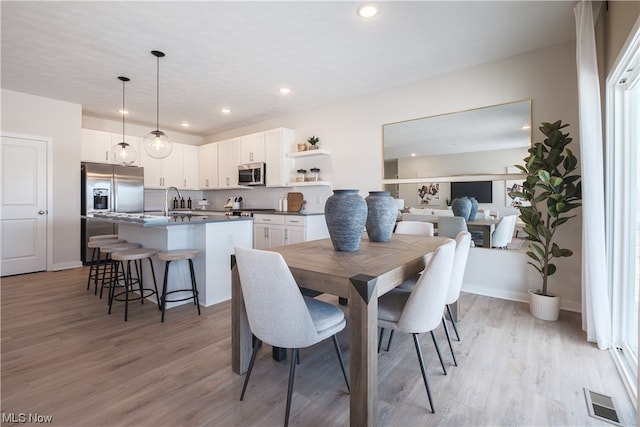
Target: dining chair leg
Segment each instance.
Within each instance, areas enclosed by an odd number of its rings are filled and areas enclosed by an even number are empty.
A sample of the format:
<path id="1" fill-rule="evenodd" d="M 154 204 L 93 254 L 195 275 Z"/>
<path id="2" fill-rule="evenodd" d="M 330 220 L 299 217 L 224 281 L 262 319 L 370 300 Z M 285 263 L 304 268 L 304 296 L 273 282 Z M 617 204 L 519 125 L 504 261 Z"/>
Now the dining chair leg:
<path id="1" fill-rule="evenodd" d="M 334 345 L 336 352 L 345 381 L 347 388 L 347 389 L 350 393 L 350 388 L 348 378 L 344 364 L 344 363 L 343 359 L 338 340 L 336 335 L 333 335 L 333 339 Z"/>
<path id="2" fill-rule="evenodd" d="M 242 401 L 244 397 L 245 393 L 249 380 L 254 364 L 256 356 L 261 345 L 261 341 L 254 337 L 253 349 L 252 354 L 248 368 L 248 369 L 245 375 L 245 378 L 240 398 L 240 401 Z"/>
<path id="3" fill-rule="evenodd" d="M 389 351 L 392 340 L 394 334 L 394 330 L 392 329 L 390 332 L 389 340 L 387 346 L 386 351 Z"/>
<path id="4" fill-rule="evenodd" d="M 454 366 L 458 366 L 456 358 L 454 352 L 448 328 L 444 314 L 442 318 L 442 323 L 444 327 L 445 333 L 452 356 L 454 364 Z"/>
<path id="5" fill-rule="evenodd" d="M 439 359 L 443 370 L 444 375 L 447 375 L 447 373 L 445 365 L 438 345 L 436 340 L 435 335 L 433 331 L 430 332 L 430 333 Z"/>
<path id="6" fill-rule="evenodd" d="M 380 353 L 381 346 L 384 333 L 384 328 L 380 328 L 380 330 L 378 344 L 377 352 Z"/>
<path id="7" fill-rule="evenodd" d="M 461 342 L 460 337 L 457 329 L 457 325 L 455 320 L 451 309 L 449 304 L 446 305 L 449 317 L 453 325 L 455 334 L 456 334 L 457 341 Z"/>
<path id="8" fill-rule="evenodd" d="M 285 419 L 284 426 L 287 427 L 289 419 L 292 394 L 294 382 L 295 371 L 296 361 L 298 353 L 298 349 L 292 349 L 292 354 L 290 366 L 289 382 L 288 385 L 286 406 Z"/>
<path id="9" fill-rule="evenodd" d="M 414 343 L 423 379 L 426 389 L 432 414 L 436 412 L 435 411 L 429 386 L 426 374 L 423 357 L 421 349 L 418 338 L 418 334 L 414 333 L 413 336 Z"/>

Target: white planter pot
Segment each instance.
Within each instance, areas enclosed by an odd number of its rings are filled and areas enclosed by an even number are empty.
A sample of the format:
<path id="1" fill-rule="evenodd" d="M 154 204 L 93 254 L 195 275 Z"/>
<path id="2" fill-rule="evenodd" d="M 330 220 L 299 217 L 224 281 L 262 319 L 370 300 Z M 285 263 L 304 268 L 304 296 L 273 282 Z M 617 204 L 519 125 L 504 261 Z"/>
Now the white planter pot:
<path id="1" fill-rule="evenodd" d="M 554 321 L 558 320 L 560 307 L 560 298 L 553 296 L 545 296 L 538 294 L 539 290 L 529 290 L 530 308 L 530 313 L 535 317 L 542 320 Z"/>

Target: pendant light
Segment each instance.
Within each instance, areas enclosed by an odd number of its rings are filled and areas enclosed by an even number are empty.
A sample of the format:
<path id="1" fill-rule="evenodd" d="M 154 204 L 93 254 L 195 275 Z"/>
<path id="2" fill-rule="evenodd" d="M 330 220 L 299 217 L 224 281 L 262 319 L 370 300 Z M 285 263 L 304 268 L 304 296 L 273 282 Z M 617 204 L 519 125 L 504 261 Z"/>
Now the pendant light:
<path id="1" fill-rule="evenodd" d="M 125 137 L 125 83 L 131 79 L 121 76 L 117 77 L 122 83 L 123 87 L 122 91 L 123 95 L 122 102 L 122 141 L 114 145 L 111 150 L 112 154 L 112 161 L 115 163 L 127 166 L 131 165 L 135 162 L 137 154 L 136 150 L 131 145 L 126 142 Z"/>
<path id="2" fill-rule="evenodd" d="M 159 130 L 159 62 L 160 58 L 165 56 L 164 52 L 154 50 L 150 53 L 157 58 L 157 103 L 156 114 L 156 130 L 152 131 L 143 138 L 144 149 L 149 156 L 156 159 L 163 159 L 170 155 L 172 151 L 173 145 L 169 137 L 163 132 Z"/>

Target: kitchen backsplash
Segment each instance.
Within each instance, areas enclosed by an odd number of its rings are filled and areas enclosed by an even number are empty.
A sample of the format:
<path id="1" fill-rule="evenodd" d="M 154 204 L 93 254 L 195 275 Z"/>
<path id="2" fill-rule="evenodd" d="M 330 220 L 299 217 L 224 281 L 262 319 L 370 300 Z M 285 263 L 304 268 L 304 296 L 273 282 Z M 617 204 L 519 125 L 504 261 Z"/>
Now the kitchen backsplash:
<path id="1" fill-rule="evenodd" d="M 315 186 L 311 187 L 269 188 L 240 189 L 207 191 L 193 191 L 185 190 L 180 192 L 186 201 L 190 196 L 194 210 L 197 206 L 197 200 L 205 198 L 210 202 L 208 210 L 224 210 L 224 206 L 227 200 L 232 197 L 243 197 L 242 208 L 266 208 L 277 209 L 279 198 L 286 197 L 288 192 L 301 192 L 305 198 L 307 212 L 323 212 L 326 201 L 333 193 L 329 186 Z M 165 195 L 165 190 L 145 189 L 145 211 L 160 211 L 164 209 Z M 169 204 L 178 195 L 172 189 L 169 193 Z"/>

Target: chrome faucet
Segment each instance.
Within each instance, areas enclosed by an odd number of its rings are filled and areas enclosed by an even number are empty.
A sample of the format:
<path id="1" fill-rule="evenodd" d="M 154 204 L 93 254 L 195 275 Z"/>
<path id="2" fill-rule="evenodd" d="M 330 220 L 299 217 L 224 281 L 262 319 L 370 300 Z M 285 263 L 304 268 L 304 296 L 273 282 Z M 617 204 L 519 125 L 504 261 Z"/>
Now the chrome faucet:
<path id="1" fill-rule="evenodd" d="M 171 187 L 166 188 L 165 193 L 165 202 L 164 215 L 167 216 L 169 215 L 168 200 L 168 196 L 169 190 L 174 189 L 177 193 L 179 198 L 182 199 L 182 197 L 180 192 L 178 188 L 173 186 L 169 186 Z"/>

